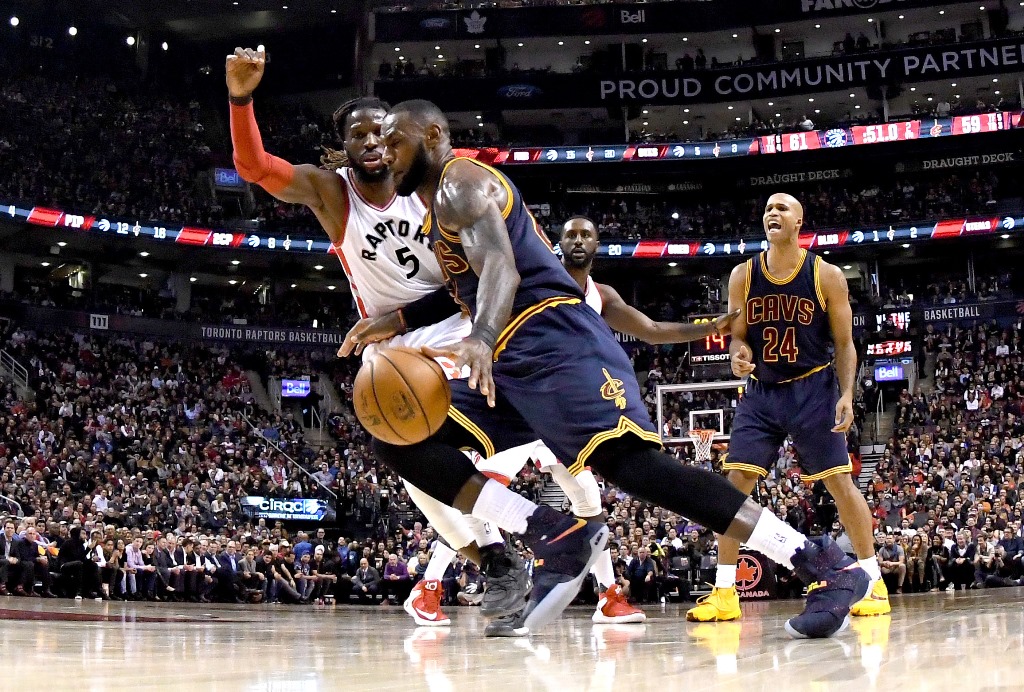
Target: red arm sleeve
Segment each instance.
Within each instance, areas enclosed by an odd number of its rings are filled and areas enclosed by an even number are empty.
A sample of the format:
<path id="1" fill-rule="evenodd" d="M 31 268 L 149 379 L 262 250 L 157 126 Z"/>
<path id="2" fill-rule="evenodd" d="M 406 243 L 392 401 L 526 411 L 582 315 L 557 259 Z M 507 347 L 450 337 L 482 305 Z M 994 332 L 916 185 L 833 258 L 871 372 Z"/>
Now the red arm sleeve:
<path id="1" fill-rule="evenodd" d="M 270 193 L 275 194 L 287 188 L 294 176 L 294 165 L 265 151 L 254 114 L 252 102 L 244 106 L 230 105 L 230 127 L 234 151 L 233 158 L 236 168 L 242 178 L 249 182 L 258 184 Z"/>

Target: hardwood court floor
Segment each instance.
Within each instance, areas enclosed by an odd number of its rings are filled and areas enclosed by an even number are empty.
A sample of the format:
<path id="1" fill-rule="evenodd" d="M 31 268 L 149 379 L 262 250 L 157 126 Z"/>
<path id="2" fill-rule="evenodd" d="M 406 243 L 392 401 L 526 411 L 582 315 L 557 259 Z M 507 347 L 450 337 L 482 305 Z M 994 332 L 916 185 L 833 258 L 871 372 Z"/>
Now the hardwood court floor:
<path id="1" fill-rule="evenodd" d="M 476 609 L 451 608 L 451 628 L 416 628 L 399 607 L 317 607 L 145 604 L 0 597 L 0 647 L 4 660 L 0 691 L 55 691 L 187 690 L 191 692 L 319 692 L 329 690 L 386 690 L 559 692 L 668 691 L 784 692 L 850 690 L 859 692 L 1016 691 L 1024 689 L 1024 589 L 893 597 L 892 616 L 855 619 L 851 628 L 832 640 L 794 641 L 784 634 L 782 623 L 800 607 L 797 601 L 745 604 L 741 622 L 712 624 L 686 623 L 683 606 L 651 607 L 646 625 L 596 626 L 590 620 L 590 609 L 570 609 L 562 620 L 528 640 L 482 639 L 483 620 Z"/>

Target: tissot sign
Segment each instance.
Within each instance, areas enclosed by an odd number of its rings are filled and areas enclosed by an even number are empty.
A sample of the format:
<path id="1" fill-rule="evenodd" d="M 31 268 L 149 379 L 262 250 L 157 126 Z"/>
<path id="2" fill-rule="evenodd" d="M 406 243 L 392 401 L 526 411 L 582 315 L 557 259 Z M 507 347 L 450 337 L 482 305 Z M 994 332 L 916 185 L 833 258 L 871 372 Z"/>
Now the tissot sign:
<path id="1" fill-rule="evenodd" d="M 383 80 L 376 82 L 376 93 L 391 102 L 415 98 L 430 99 L 446 110 L 515 109 L 600 107 L 611 105 L 661 105 L 690 104 L 779 97 L 869 86 L 1020 72 L 1024 63 L 1024 40 L 1018 38 L 926 47 L 851 56 L 837 56 L 685 73 L 678 71 L 608 74 L 515 73 L 509 76 L 469 80 L 462 78 Z"/>
<path id="2" fill-rule="evenodd" d="M 632 4 L 602 4 L 562 5 L 522 8 L 482 8 L 446 11 L 379 12 L 374 15 L 375 40 L 382 41 L 528 37 L 577 35 L 678 33 L 763 25 L 775 26 L 783 22 L 812 18 L 883 12 L 910 8 L 952 4 L 958 0 L 779 0 L 775 2 L 763 2 L 759 0 L 675 0 L 675 2 Z"/>

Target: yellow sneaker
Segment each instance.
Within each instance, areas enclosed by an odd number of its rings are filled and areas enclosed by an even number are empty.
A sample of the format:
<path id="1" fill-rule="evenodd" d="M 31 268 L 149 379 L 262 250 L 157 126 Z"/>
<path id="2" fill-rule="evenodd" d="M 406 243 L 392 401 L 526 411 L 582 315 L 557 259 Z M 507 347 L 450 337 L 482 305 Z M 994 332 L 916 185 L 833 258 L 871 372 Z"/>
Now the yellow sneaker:
<path id="1" fill-rule="evenodd" d="M 851 607 L 850 614 L 854 616 L 875 616 L 888 614 L 891 610 L 888 593 L 884 580 L 878 579 L 875 583 L 871 591 L 866 597 L 855 604 Z"/>
<path id="2" fill-rule="evenodd" d="M 686 613 L 687 620 L 700 622 L 723 621 L 735 620 L 740 618 L 742 613 L 736 588 L 733 586 L 728 588 L 713 588 L 711 593 L 698 599 L 697 605 Z"/>

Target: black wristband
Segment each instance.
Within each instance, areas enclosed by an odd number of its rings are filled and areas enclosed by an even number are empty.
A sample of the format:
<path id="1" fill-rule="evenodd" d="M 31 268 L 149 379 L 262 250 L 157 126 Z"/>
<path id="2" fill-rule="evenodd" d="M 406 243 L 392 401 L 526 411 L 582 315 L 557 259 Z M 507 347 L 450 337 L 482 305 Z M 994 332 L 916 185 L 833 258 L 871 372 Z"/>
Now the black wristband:
<path id="1" fill-rule="evenodd" d="M 469 337 L 480 340 L 489 346 L 493 352 L 498 338 L 498 333 L 493 329 L 486 325 L 475 325 Z"/>
<path id="2" fill-rule="evenodd" d="M 247 106 L 253 102 L 253 98 L 251 94 L 246 96 L 242 97 L 229 96 L 229 102 L 233 105 L 241 107 Z"/>

